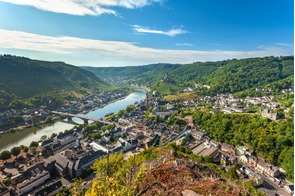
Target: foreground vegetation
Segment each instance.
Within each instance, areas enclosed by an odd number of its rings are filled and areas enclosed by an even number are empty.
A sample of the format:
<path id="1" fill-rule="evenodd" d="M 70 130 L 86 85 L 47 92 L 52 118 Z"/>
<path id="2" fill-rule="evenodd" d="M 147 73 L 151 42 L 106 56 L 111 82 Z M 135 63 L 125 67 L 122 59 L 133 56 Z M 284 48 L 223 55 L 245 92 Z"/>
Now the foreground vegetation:
<path id="1" fill-rule="evenodd" d="M 256 195 L 261 195 L 251 185 L 245 188 L 242 187 L 242 183 L 237 179 L 237 175 L 233 169 L 227 173 L 217 167 L 216 165 L 206 161 L 206 159 L 194 155 L 189 149 L 170 143 L 165 147 L 157 148 L 151 148 L 144 151 L 137 155 L 124 160 L 124 153 L 116 153 L 107 157 L 102 158 L 96 161 L 92 167 L 96 175 L 96 177 L 91 186 L 85 193 L 80 188 L 81 182 L 76 181 L 71 193 L 75 195 L 80 195 L 84 194 L 88 196 L 97 195 L 110 195 L 114 196 L 118 195 L 161 195 L 181 193 L 183 191 L 188 189 L 202 195 L 214 194 L 223 195 L 234 194 L 232 195 L 240 194 L 245 195 L 249 194 Z"/>

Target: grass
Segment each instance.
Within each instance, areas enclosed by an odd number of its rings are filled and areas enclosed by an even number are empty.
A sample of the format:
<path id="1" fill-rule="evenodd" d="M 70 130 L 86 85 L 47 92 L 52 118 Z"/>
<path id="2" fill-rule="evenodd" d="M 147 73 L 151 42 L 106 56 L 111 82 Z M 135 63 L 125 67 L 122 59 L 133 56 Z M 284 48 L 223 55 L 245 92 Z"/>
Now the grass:
<path id="1" fill-rule="evenodd" d="M 177 95 L 168 95 L 163 98 L 167 101 L 174 101 L 179 100 L 188 101 L 195 100 L 197 97 L 197 95 L 192 93 L 181 93 Z"/>
<path id="2" fill-rule="evenodd" d="M 162 95 L 168 95 L 177 93 L 181 92 L 184 88 L 185 87 L 180 86 L 170 83 L 164 83 L 160 82 L 158 86 L 156 86 L 155 90 L 161 94 Z"/>

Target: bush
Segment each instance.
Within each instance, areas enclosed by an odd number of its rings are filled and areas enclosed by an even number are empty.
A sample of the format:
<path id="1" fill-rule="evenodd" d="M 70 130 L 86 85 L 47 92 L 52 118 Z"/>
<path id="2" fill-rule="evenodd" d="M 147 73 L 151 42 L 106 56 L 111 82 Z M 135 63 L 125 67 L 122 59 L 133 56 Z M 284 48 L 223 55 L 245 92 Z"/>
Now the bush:
<path id="1" fill-rule="evenodd" d="M 10 179 L 5 179 L 1 182 L 7 187 L 8 187 L 11 183 Z"/>

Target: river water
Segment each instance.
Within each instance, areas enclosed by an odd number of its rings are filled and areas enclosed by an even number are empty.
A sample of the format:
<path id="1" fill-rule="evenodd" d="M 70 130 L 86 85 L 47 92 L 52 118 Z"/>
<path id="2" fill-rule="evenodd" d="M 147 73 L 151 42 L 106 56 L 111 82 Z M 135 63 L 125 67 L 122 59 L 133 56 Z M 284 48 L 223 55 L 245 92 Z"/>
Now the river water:
<path id="1" fill-rule="evenodd" d="M 17 131 L 13 133 L 11 133 L 0 135 L 0 152 L 4 150 L 9 150 L 15 146 L 26 145 L 24 146 L 29 146 L 32 141 L 39 141 L 41 137 L 45 135 L 49 137 L 54 133 L 64 132 L 62 131 L 68 130 L 74 127 L 74 125 L 66 122 L 59 122 L 61 121 L 53 123 L 55 124 L 42 128 L 32 128 L 21 131 Z M 121 110 L 126 108 L 127 106 L 136 103 L 134 102 L 139 102 L 144 99 L 146 95 L 146 91 L 139 89 L 135 89 L 133 93 L 130 94 L 125 98 L 109 104 L 102 108 L 92 111 L 84 115 L 89 117 L 98 119 L 103 118 L 106 114 L 111 113 L 116 113 Z M 77 118 L 73 118 L 73 121 L 77 123 L 83 123 L 83 120 Z"/>

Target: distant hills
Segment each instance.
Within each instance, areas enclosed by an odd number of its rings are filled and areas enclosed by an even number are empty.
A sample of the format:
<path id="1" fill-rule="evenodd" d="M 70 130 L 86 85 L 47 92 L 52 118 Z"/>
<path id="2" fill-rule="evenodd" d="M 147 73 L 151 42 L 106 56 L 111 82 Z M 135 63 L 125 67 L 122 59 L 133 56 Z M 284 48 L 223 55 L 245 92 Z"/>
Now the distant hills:
<path id="1" fill-rule="evenodd" d="M 180 67 L 182 65 L 178 64 L 153 64 L 149 65 L 137 66 L 115 67 L 80 67 L 82 68 L 92 72 L 97 76 L 104 80 L 112 80 L 113 77 L 125 79 L 132 81 L 139 82 L 143 84 L 150 84 L 161 79 L 166 73 L 176 69 Z"/>
<path id="2" fill-rule="evenodd" d="M 146 85 L 161 94 L 173 94 L 181 92 L 186 88 L 190 87 L 194 88 L 198 84 L 210 86 L 210 89 L 205 89 L 205 94 L 227 93 L 237 93 L 245 96 L 255 92 L 255 88 L 272 88 L 276 91 L 288 88 L 293 88 L 294 84 L 294 56 L 239 59 L 213 62 L 199 62 L 188 64 L 158 64 L 139 66 L 117 67 L 78 67 L 60 62 L 53 62 L 34 60 L 28 58 L 9 55 L 0 55 L 0 109 L 29 107 L 33 105 L 39 105 L 55 98 L 60 102 L 66 99 L 81 96 L 90 92 L 96 89 L 111 90 L 115 88 L 113 85 L 108 85 L 109 82 L 119 84 L 130 85 L 128 84 Z"/>
<path id="3" fill-rule="evenodd" d="M 293 88 L 294 82 L 294 56 L 272 57 L 257 58 L 237 59 L 213 62 L 199 62 L 181 65 L 179 64 L 158 64 L 130 67 L 105 67 L 101 68 L 87 67 L 82 67 L 85 69 L 92 72 L 99 77 L 108 81 L 112 78 L 120 78 L 128 80 L 130 83 L 145 84 L 149 85 L 153 89 L 158 91 L 162 94 L 167 94 L 176 93 L 182 91 L 189 86 L 194 87 L 196 83 L 210 86 L 209 93 L 234 93 L 256 88 L 271 87 L 278 89 L 283 88 Z M 162 81 L 164 77 L 166 80 Z"/>
<path id="4" fill-rule="evenodd" d="M 18 57 L 10 55 L 0 55 L 0 111 L 8 109 L 19 109 L 31 107 L 36 107 L 42 105 L 47 105 L 50 101 L 52 106 L 57 106 L 65 101 L 88 94 L 96 89 L 110 90 L 116 88 L 112 85 L 110 85 L 100 79 L 92 73 L 88 71 L 75 66 L 66 64 L 62 62 L 51 62 L 35 60 L 23 57 Z"/>
<path id="5" fill-rule="evenodd" d="M 8 55 L 0 56 L 0 90 L 4 90 L 6 93 L 13 94 L 20 97 L 25 98 L 48 93 L 56 93 L 66 91 L 74 91 L 94 89 L 106 89 L 110 87 L 107 83 L 101 80 L 96 76 L 92 73 L 88 71 L 75 66 L 66 64 L 62 62 L 50 62 L 44 61 L 34 60 L 27 58 Z"/>

